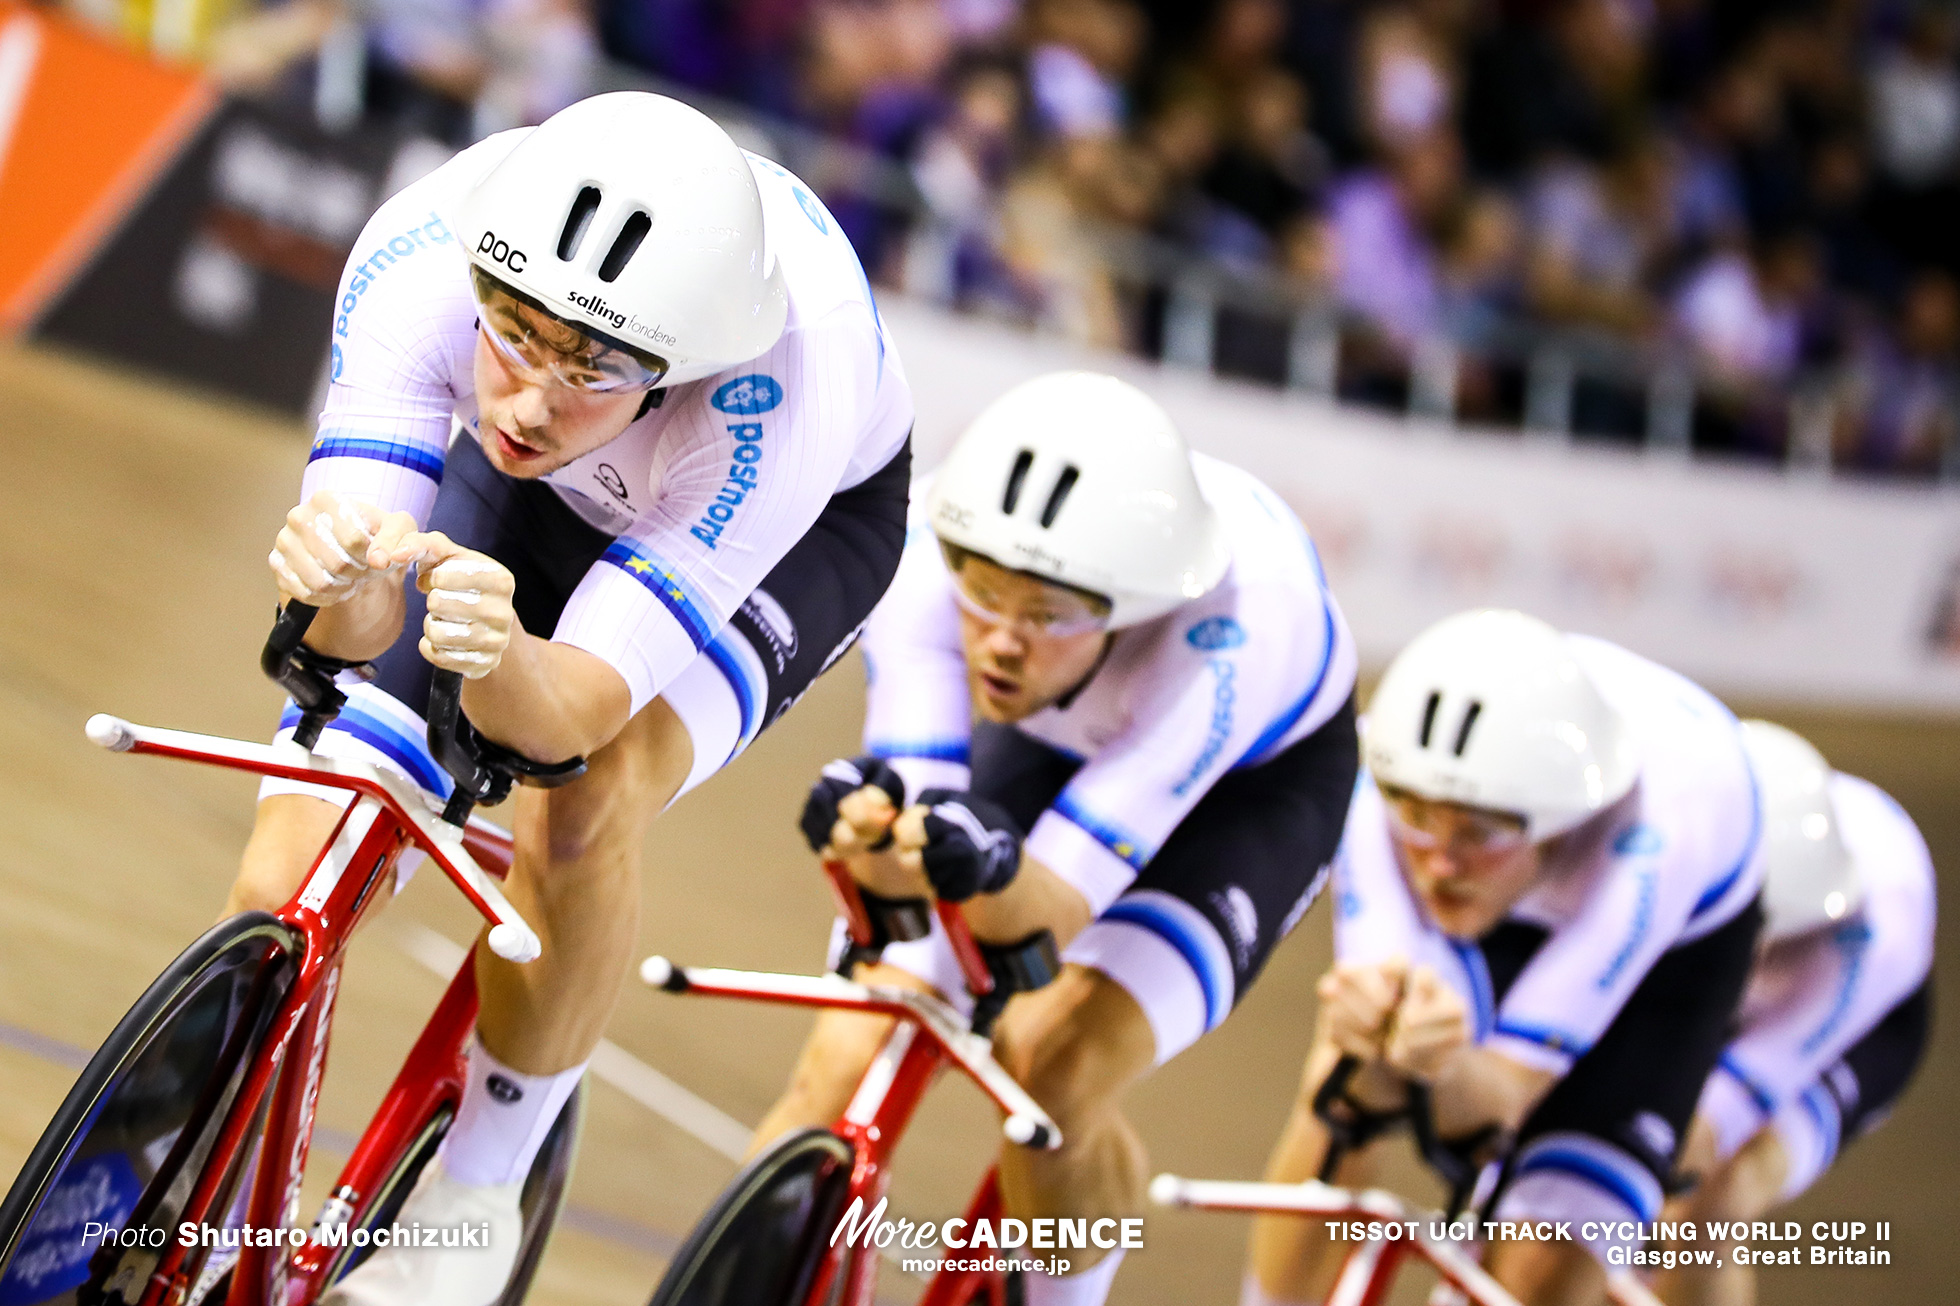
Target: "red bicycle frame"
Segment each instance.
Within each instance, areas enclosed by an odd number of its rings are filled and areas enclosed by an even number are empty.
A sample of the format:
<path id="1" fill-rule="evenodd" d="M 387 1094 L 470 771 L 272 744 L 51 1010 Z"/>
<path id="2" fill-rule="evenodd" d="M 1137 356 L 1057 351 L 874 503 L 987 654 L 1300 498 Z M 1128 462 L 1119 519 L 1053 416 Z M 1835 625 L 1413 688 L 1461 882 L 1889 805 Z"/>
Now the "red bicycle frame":
<path id="1" fill-rule="evenodd" d="M 967 1019 L 938 997 L 908 989 L 860 984 L 835 975 L 811 976 L 678 966 L 656 955 L 641 964 L 642 980 L 668 991 L 887 1015 L 896 1021 L 833 1130 L 851 1146 L 854 1158 L 845 1205 L 869 1215 L 884 1197 L 890 1181 L 890 1157 L 932 1081 L 949 1065 L 967 1075 L 1005 1114 L 1003 1135 L 1015 1144 L 1053 1149 L 1061 1146 L 1061 1132 L 1049 1116 L 993 1058 L 989 1039 L 973 1032 Z M 804 1302 L 822 1306 L 842 1279 L 842 1306 L 872 1306 L 879 1252 L 834 1236 Z M 998 1272 L 942 1269 L 930 1283 L 918 1306 L 1006 1306 L 1005 1286 Z M 980 997 L 992 991 L 994 984 L 959 907 L 942 902 L 935 905 L 971 992 Z M 854 884 L 841 864 L 825 863 L 853 940 L 868 945 L 872 932 Z M 968 1224 L 1000 1216 L 996 1174 L 990 1167 L 964 1214 Z"/>
<path id="2" fill-rule="evenodd" d="M 228 1176 L 258 1148 L 244 1210 L 249 1228 L 294 1228 L 344 951 L 380 884 L 405 850 L 418 847 L 450 878 L 492 926 L 488 942 L 499 956 L 527 962 L 541 951 L 537 936 L 509 904 L 483 865 L 507 871 L 512 851 L 507 835 L 479 822 L 460 830 L 431 813 L 419 792 L 390 772 L 354 761 L 317 756 L 294 744 L 266 745 L 144 726 L 98 714 L 87 723 L 88 738 L 114 751 L 172 757 L 349 790 L 354 797 L 291 900 L 276 915 L 292 933 L 295 974 L 226 1114 L 178 1220 L 204 1226 L 211 1220 Z M 466 963 L 453 980 L 344 1170 L 306 1241 L 295 1247 L 241 1247 L 231 1273 L 228 1306 L 301 1306 L 319 1296 L 338 1249 L 321 1237 L 363 1210 L 424 1121 L 461 1100 L 466 1045 L 477 1013 L 473 966 Z M 141 1306 L 180 1306 L 213 1283 L 224 1268 L 216 1256 L 202 1256 L 171 1238 L 140 1295 Z M 264 1130 L 253 1135 L 263 1104 Z"/>
<path id="3" fill-rule="evenodd" d="M 1466 1244 L 1435 1236 L 1430 1226 L 1448 1224 L 1440 1213 L 1418 1209 L 1392 1193 L 1377 1189 L 1355 1191 L 1311 1180 L 1297 1184 L 1193 1180 L 1161 1173 L 1150 1183 L 1150 1198 L 1159 1205 L 1260 1214 L 1284 1214 L 1398 1225 L 1410 1236 L 1359 1240 L 1347 1256 L 1325 1306 L 1380 1306 L 1386 1299 L 1402 1267 L 1411 1259 L 1425 1263 L 1471 1306 L 1519 1306 L 1518 1300 L 1484 1270 Z M 1658 1299 L 1628 1270 L 1608 1272 L 1609 1300 L 1617 1306 L 1662 1306 Z"/>

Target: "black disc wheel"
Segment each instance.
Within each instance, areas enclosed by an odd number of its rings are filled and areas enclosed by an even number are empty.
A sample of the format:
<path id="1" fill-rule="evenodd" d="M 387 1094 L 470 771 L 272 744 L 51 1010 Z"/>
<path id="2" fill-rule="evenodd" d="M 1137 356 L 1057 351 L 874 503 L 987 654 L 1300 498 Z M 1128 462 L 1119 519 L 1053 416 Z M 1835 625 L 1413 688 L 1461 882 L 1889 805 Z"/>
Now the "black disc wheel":
<path id="1" fill-rule="evenodd" d="M 523 1222 L 522 1238 L 512 1275 L 494 1306 L 517 1306 L 525 1299 L 545 1251 L 568 1188 L 583 1117 L 585 1089 L 581 1083 L 559 1112 L 526 1176 L 520 1199 Z M 376 1191 L 350 1225 L 350 1241 L 329 1270 L 326 1283 L 335 1283 L 358 1267 L 372 1249 L 358 1244 L 351 1236 L 354 1230 L 372 1231 L 394 1223 L 425 1167 L 436 1153 L 454 1117 L 446 1106 L 424 1125 Z"/>
<path id="2" fill-rule="evenodd" d="M 253 1060 L 292 981 L 300 940 L 288 926 L 266 913 L 249 911 L 219 923 L 174 960 L 117 1025 L 82 1072 L 0 1204 L 0 1301 L 12 1306 L 133 1301 L 164 1251 Z"/>
<path id="3" fill-rule="evenodd" d="M 843 1208 L 854 1161 L 851 1145 L 829 1130 L 811 1129 L 787 1136 L 744 1167 L 679 1249 L 651 1300 L 650 1306 L 803 1306 Z"/>

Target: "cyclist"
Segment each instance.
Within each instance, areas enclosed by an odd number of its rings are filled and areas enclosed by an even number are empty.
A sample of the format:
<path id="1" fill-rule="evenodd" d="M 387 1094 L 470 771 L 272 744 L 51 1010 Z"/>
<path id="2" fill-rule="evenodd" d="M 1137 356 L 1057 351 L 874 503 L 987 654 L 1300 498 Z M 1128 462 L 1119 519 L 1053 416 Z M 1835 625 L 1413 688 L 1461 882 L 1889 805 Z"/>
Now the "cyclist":
<path id="1" fill-rule="evenodd" d="M 1311 1102 L 1344 1055 L 1360 1063 L 1337 1108 L 1358 1136 L 1334 1174 L 1340 1184 L 1367 1185 L 1387 1158 L 1388 1140 L 1367 1134 L 1410 1106 L 1410 1084 L 1426 1084 L 1437 1137 L 1478 1162 L 1493 1152 L 1504 1156 L 1486 1219 L 1571 1222 L 1572 1241 L 1493 1241 L 1485 1256 L 1490 1272 L 1526 1305 L 1602 1302 L 1609 1239 L 1585 1227 L 1654 1219 L 1702 1084 L 1718 1055 L 1751 961 L 1759 921 L 1758 802 L 1738 723 L 1718 701 L 1679 675 L 1602 640 L 1564 634 L 1520 612 L 1488 610 L 1453 615 L 1420 634 L 1387 668 L 1362 728 L 1366 774 L 1358 788 L 1334 874 L 1335 965 L 1319 982 L 1320 1011 L 1299 1099 L 1267 1170 L 1270 1180 L 1293 1183 L 1319 1174 L 1330 1139 Z M 1320 1301 L 1346 1250 L 1318 1221 L 1266 1216 L 1255 1222 L 1243 1303 Z"/>
<path id="2" fill-rule="evenodd" d="M 1762 852 L 1766 943 L 1748 982 L 1737 1032 L 1704 1086 L 1682 1165 L 1703 1177 L 1667 1218 L 1722 1222 L 1756 1220 L 1809 1188 L 1829 1168 L 1842 1144 L 1880 1125 L 1916 1070 L 1929 1035 L 1936 892 L 1931 856 L 1912 821 L 1885 792 L 1863 780 L 1833 771 L 1813 746 L 1782 726 L 1751 720 L 1743 728 L 1763 797 L 1765 824 Z M 1741 1306 L 1756 1300 L 1753 1268 L 1724 1255 L 1721 1267 L 1688 1266 L 1662 1273 L 1658 1287 L 1671 1306 Z"/>
<path id="3" fill-rule="evenodd" d="M 1119 1107 L 1125 1089 L 1220 1023 L 1315 897 L 1336 844 L 1358 761 L 1351 703 L 1356 654 L 1306 531 L 1274 493 L 1242 470 L 1189 452 L 1169 417 L 1148 395 L 1113 377 L 1073 371 L 1039 377 L 1004 394 L 977 417 L 919 500 L 898 578 L 866 629 L 868 757 L 827 767 L 802 818 L 806 837 L 879 894 L 965 900 L 977 938 L 1008 946 L 1047 930 L 1062 947 L 1059 977 L 1008 1005 L 996 1032 L 1002 1061 L 1058 1121 L 1065 1143 L 1057 1153 L 1005 1148 L 997 1172 L 1007 1215 L 1116 1218 L 1141 1213 L 1145 1158 Z M 758 1146 L 790 1129 L 835 1121 L 889 1026 L 876 1017 L 821 1015 L 786 1094 L 759 1130 Z M 930 937 L 888 947 L 868 978 L 966 999 L 955 958 L 936 925 Z M 1070 1275 L 1025 1274 L 1027 1306 L 1091 1306 L 1105 1299 L 1123 1252 L 1072 1251 Z"/>
<path id="4" fill-rule="evenodd" d="M 373 664 L 372 682 L 346 677 L 350 701 L 320 747 L 394 767 L 436 794 L 450 786 L 424 748 L 422 714 L 434 667 L 464 674 L 463 710 L 488 739 L 541 762 L 588 756 L 586 775 L 561 789 L 520 791 L 515 805 L 516 859 L 507 893 L 544 940 L 543 957 L 520 968 L 478 951 L 479 1036 L 457 1120 L 401 1217 L 431 1225 L 489 1222 L 491 1250 L 379 1252 L 329 1296 L 330 1302 L 481 1306 L 497 1297 L 516 1251 L 520 1181 L 610 1015 L 636 933 L 641 835 L 652 817 L 747 746 L 849 643 L 894 573 L 902 550 L 913 404 L 851 244 L 796 177 L 742 150 L 707 117 L 669 98 L 622 92 L 581 101 L 536 128 L 491 136 L 387 201 L 369 223 L 344 273 L 332 337 L 331 385 L 300 493 L 269 560 L 284 596 L 321 607 L 308 641 L 320 654 Z M 266 785 L 231 904 L 235 910 L 283 903 L 339 815 L 326 792 Z"/>

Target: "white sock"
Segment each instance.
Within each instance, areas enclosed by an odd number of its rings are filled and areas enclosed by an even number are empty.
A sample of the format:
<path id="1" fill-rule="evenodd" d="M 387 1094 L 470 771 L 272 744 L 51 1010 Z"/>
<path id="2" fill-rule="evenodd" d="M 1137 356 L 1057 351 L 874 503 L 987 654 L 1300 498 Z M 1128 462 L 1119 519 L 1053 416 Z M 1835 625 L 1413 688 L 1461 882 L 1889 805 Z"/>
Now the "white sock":
<path id="1" fill-rule="evenodd" d="M 1311 1306 L 1310 1303 L 1275 1297 L 1267 1293 L 1259 1283 L 1255 1275 L 1249 1272 L 1243 1277 L 1239 1306 Z"/>
<path id="2" fill-rule="evenodd" d="M 1022 1270 L 1025 1306 L 1104 1306 L 1113 1280 L 1125 1254 L 1121 1248 L 1109 1251 L 1092 1267 L 1080 1273 L 1055 1277 L 1042 1270 Z"/>
<path id="3" fill-rule="evenodd" d="M 481 1186 L 505 1185 L 523 1180 L 563 1106 L 584 1073 L 584 1063 L 552 1075 L 529 1075 L 509 1068 L 487 1051 L 478 1038 L 473 1040 L 467 1057 L 467 1076 L 459 1111 L 441 1147 L 445 1171 L 462 1183 Z"/>

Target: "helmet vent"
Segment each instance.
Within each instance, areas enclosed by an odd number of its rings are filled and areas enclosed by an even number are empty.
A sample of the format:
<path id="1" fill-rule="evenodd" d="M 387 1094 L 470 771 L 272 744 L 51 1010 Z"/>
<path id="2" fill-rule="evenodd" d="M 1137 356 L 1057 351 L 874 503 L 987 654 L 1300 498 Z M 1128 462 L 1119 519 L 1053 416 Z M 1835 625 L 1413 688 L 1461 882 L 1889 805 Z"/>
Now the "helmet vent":
<path id="1" fill-rule="evenodd" d="M 1459 728 L 1452 753 L 1459 758 L 1463 755 L 1473 727 L 1480 715 L 1482 706 L 1480 701 L 1474 700 L 1469 704 Z"/>
<path id="2" fill-rule="evenodd" d="M 580 190 L 573 203 L 566 219 L 557 247 L 557 255 L 561 261 L 571 261 L 582 242 L 602 199 L 600 189 L 588 185 Z"/>
<path id="3" fill-rule="evenodd" d="M 636 211 L 628 216 L 598 269 L 599 280 L 608 283 L 615 281 L 638 249 L 651 227 L 651 218 L 643 211 Z"/>
<path id="4" fill-rule="evenodd" d="M 1424 709 L 1418 739 L 1418 747 L 1428 748 L 1440 700 L 1440 691 L 1432 691 L 1428 696 Z"/>
<path id="5" fill-rule="evenodd" d="M 1023 449 L 1017 455 L 1011 469 L 1002 500 L 1002 512 L 1006 515 L 1012 515 L 1018 502 L 1027 474 L 1032 464 L 1034 455 L 1031 450 Z"/>
<path id="6" fill-rule="evenodd" d="M 1057 480 L 1040 517 L 1040 525 L 1044 528 L 1050 528 L 1079 477 L 1079 469 L 1072 464 L 1065 466 Z"/>

